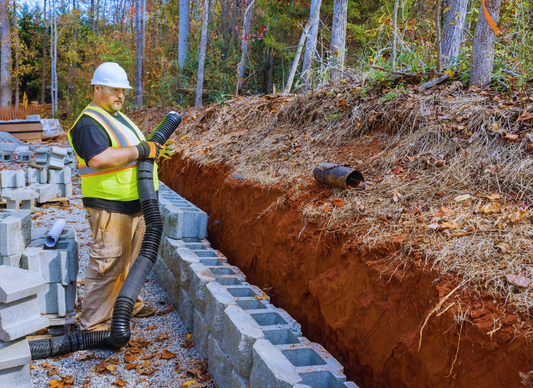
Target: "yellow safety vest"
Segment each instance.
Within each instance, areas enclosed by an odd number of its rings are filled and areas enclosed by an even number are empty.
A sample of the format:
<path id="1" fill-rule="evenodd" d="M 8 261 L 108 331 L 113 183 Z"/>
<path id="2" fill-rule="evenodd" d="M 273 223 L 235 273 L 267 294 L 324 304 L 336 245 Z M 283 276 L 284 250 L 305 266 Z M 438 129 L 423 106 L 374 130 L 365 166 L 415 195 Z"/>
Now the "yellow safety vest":
<path id="1" fill-rule="evenodd" d="M 80 115 L 68 133 L 68 140 L 76 155 L 79 165 L 79 172 L 81 179 L 82 191 L 83 197 L 98 198 L 115 201 L 130 201 L 139 199 L 137 185 L 137 162 L 135 161 L 123 166 L 113 168 L 106 170 L 96 170 L 89 167 L 86 162 L 77 153 L 72 140 L 72 130 L 81 117 L 85 115 L 90 117 L 97 121 L 106 132 L 111 140 L 111 146 L 117 148 L 136 145 L 145 140 L 144 136 L 138 127 L 122 113 L 118 112 L 131 126 L 133 130 L 124 125 L 103 109 L 89 105 L 85 109 Z M 157 171 L 157 164 L 154 162 L 154 187 L 157 192 L 159 185 Z"/>

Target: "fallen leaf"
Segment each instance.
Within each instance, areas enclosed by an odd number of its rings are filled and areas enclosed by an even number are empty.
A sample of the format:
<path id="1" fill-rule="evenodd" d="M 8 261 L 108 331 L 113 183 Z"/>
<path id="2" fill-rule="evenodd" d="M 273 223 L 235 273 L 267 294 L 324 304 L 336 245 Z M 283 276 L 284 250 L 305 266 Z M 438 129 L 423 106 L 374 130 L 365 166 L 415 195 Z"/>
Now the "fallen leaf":
<path id="1" fill-rule="evenodd" d="M 118 386 L 125 386 L 127 382 L 128 381 L 125 381 L 120 378 L 119 377 L 117 381 L 113 383 L 113 385 Z"/>
<path id="2" fill-rule="evenodd" d="M 161 358 L 165 359 L 169 359 L 177 357 L 176 356 L 175 354 L 166 350 L 164 350 L 161 354 Z"/>
<path id="3" fill-rule="evenodd" d="M 507 133 L 503 133 L 504 136 L 503 137 L 504 140 L 517 140 L 519 137 L 519 135 L 511 134 Z"/>
<path id="4" fill-rule="evenodd" d="M 444 222 L 441 224 L 439 229 L 443 230 L 448 229 L 458 229 L 462 227 L 457 223 L 454 221 L 450 221 L 452 222 Z"/>
<path id="5" fill-rule="evenodd" d="M 146 330 L 154 330 L 158 327 L 151 325 L 153 326 L 150 326 L 146 327 Z"/>
<path id="6" fill-rule="evenodd" d="M 470 194 L 465 194 L 456 197 L 453 199 L 457 202 L 462 202 L 468 200 L 472 198 Z"/>
<path id="7" fill-rule="evenodd" d="M 530 285 L 531 281 L 531 280 L 526 277 L 520 275 L 516 275 L 506 274 L 505 276 L 508 282 L 514 285 L 515 285 L 526 288 Z"/>
<path id="8" fill-rule="evenodd" d="M 502 242 L 497 244 L 496 243 L 496 247 L 500 249 L 503 253 L 509 252 L 510 250 L 510 246 L 506 243 Z"/>
<path id="9" fill-rule="evenodd" d="M 435 230 L 439 229 L 440 225 L 438 223 L 435 223 L 427 225 L 429 229 L 430 228 Z"/>
<path id="10" fill-rule="evenodd" d="M 533 370 L 527 373 L 519 372 L 520 378 L 522 379 L 521 382 L 524 385 L 531 385 L 533 382 Z"/>
<path id="11" fill-rule="evenodd" d="M 401 166 L 397 166 L 392 172 L 394 174 L 399 174 L 404 172 L 404 170 Z"/>
<path id="12" fill-rule="evenodd" d="M 191 386 L 194 383 L 196 383 L 196 380 L 192 379 L 193 380 L 190 380 L 184 383 L 180 388 L 183 387 L 187 387 L 187 388 Z"/>
<path id="13" fill-rule="evenodd" d="M 83 361 L 88 360 L 93 358 L 95 356 L 92 354 L 85 354 L 83 355 L 79 355 L 77 358 L 78 361 Z"/>
<path id="14" fill-rule="evenodd" d="M 332 200 L 332 205 L 338 207 L 343 207 L 345 205 L 345 201 L 343 199 L 339 198 L 336 198 Z"/>
<path id="15" fill-rule="evenodd" d="M 145 367 L 145 368 L 151 365 L 149 364 L 151 363 L 150 360 L 146 360 L 139 366 L 144 367 Z"/>
<path id="16" fill-rule="evenodd" d="M 452 213 L 450 209 L 446 207 L 440 207 L 438 212 L 435 215 L 435 216 L 440 218 L 445 217 L 451 217 L 452 215 Z"/>
<path id="17" fill-rule="evenodd" d="M 127 364 L 126 367 L 127 370 L 130 370 L 137 367 L 137 364 L 135 363 L 130 363 L 132 364 Z"/>
<path id="18" fill-rule="evenodd" d="M 393 202 L 397 203 L 401 197 L 401 193 L 400 195 L 396 190 L 394 190 L 393 195 Z"/>
<path id="19" fill-rule="evenodd" d="M 167 333 L 162 333 L 158 335 L 155 340 L 157 341 L 161 341 L 165 339 L 168 339 L 169 338 Z"/>
<path id="20" fill-rule="evenodd" d="M 136 360 L 137 360 L 138 356 L 136 355 L 125 355 L 124 360 L 126 363 L 130 363 Z"/>
<path id="21" fill-rule="evenodd" d="M 111 357 L 108 361 L 109 363 L 117 365 L 119 363 L 118 359 L 112 358 Z"/>
<path id="22" fill-rule="evenodd" d="M 483 197 L 490 200 L 500 199 L 501 197 L 501 195 L 499 194 L 491 194 Z"/>
<path id="23" fill-rule="evenodd" d="M 496 213 L 500 211 L 500 207 L 499 203 L 491 203 L 493 202 L 481 207 L 481 211 L 486 214 Z"/>
<path id="24" fill-rule="evenodd" d="M 329 205 L 327 204 L 323 207 L 322 212 L 323 212 L 325 213 L 329 211 Z"/>
<path id="25" fill-rule="evenodd" d="M 59 381 L 55 379 L 51 380 L 48 383 L 50 387 L 48 388 L 63 388 L 64 384 L 65 384 L 63 380 Z"/>
<path id="26" fill-rule="evenodd" d="M 264 294 L 260 295 L 255 295 L 253 298 L 257 300 L 265 300 L 269 298 L 268 295 Z"/>

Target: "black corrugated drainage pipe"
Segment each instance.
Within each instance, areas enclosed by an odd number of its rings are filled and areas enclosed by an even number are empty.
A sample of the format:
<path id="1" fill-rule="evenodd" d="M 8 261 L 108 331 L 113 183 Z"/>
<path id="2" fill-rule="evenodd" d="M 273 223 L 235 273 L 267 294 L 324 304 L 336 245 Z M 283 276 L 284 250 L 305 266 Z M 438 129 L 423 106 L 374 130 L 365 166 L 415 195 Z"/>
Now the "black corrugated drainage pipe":
<path id="1" fill-rule="evenodd" d="M 82 333 L 78 332 L 63 336 L 44 339 L 29 342 L 33 360 L 57 356 L 76 351 L 104 347 L 119 348 L 127 345 L 131 337 L 130 324 L 135 302 L 146 277 L 157 259 L 158 252 L 163 230 L 163 224 L 153 183 L 153 159 L 142 159 L 137 164 L 138 193 L 145 222 L 146 228 L 139 254 L 131 268 L 115 302 L 111 325 L 111 331 L 98 331 Z M 181 116 L 175 112 L 170 112 L 147 139 L 163 145 L 174 132 L 181 122 Z"/>

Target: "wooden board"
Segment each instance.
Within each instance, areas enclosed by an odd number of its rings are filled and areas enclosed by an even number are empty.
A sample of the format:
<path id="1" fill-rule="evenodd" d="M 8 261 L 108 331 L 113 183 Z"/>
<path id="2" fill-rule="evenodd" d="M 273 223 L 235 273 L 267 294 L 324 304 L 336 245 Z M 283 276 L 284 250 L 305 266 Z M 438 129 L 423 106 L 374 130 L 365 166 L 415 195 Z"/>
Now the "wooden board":
<path id="1" fill-rule="evenodd" d="M 60 317 L 56 314 L 43 314 L 42 316 L 48 319 L 49 321 L 49 326 L 55 326 L 70 325 L 75 323 L 75 314 L 71 313 L 65 317 Z"/>
<path id="2" fill-rule="evenodd" d="M 44 135 L 41 122 L 39 121 L 12 121 L 10 122 L 0 122 L 0 132 L 8 132 L 18 139 L 23 141 L 32 140 L 41 140 Z"/>

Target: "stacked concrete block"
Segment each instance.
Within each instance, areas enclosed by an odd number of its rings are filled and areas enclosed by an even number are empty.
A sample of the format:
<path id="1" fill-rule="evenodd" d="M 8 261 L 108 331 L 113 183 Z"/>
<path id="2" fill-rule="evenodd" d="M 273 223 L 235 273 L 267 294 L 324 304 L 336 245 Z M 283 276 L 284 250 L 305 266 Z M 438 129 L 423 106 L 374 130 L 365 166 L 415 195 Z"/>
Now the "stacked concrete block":
<path id="1" fill-rule="evenodd" d="M 71 227 L 67 227 L 63 232 L 55 246 L 52 248 L 48 248 L 44 245 L 44 241 L 47 231 L 42 229 L 38 234 L 34 235 L 30 245 L 23 251 L 20 264 L 22 268 L 39 273 L 43 278 L 46 284 L 45 290 L 39 294 L 39 303 L 41 314 L 56 314 L 61 317 L 65 316 L 70 312 L 74 310 L 77 297 L 77 275 L 79 270 L 78 253 L 78 246 L 75 235 L 75 230 Z"/>
<path id="2" fill-rule="evenodd" d="M 48 181 L 48 171 L 45 167 L 42 171 L 36 168 L 28 168 L 27 171 L 27 183 L 28 185 L 35 184 L 46 184 Z"/>
<path id="3" fill-rule="evenodd" d="M 35 150 L 36 154 L 36 164 L 43 166 L 48 166 L 50 158 L 51 153 L 51 149 L 49 148 L 39 148 Z"/>
<path id="4" fill-rule="evenodd" d="M 44 280 L 38 273 L 8 266 L 0 266 L 0 341 L 12 341 L 30 334 L 48 326 L 48 320 L 41 316 L 39 308 L 38 294 L 46 288 Z"/>
<path id="5" fill-rule="evenodd" d="M 49 169 L 55 169 L 59 170 L 63 169 L 65 165 L 64 162 L 67 155 L 67 150 L 63 148 L 59 147 L 52 147 L 50 156 L 49 163 L 48 162 Z"/>
<path id="6" fill-rule="evenodd" d="M 37 193 L 36 201 L 39 203 L 44 203 L 49 201 L 59 195 L 59 189 L 57 185 L 53 184 L 33 184 L 27 187 Z"/>
<path id="7" fill-rule="evenodd" d="M 21 170 L 4 170 L 0 172 L 0 187 L 4 193 L 5 189 L 13 190 L 13 189 L 25 187 L 26 183 L 26 178 L 25 171 Z"/>
<path id="8" fill-rule="evenodd" d="M 73 164 L 75 160 L 75 156 L 73 148 L 69 147 L 66 148 L 67 154 L 64 161 L 65 166 L 66 165 Z"/>
<path id="9" fill-rule="evenodd" d="M 32 161 L 33 152 L 31 151 L 20 151 L 16 153 L 18 157 L 17 160 L 17 162 L 22 163 L 28 163 Z"/>
<path id="10" fill-rule="evenodd" d="M 184 238 L 182 233 L 177 232 L 176 224 L 182 221 L 180 214 L 171 207 L 190 206 L 195 213 L 195 207 L 162 185 L 160 189 L 160 205 L 166 227 L 157 262 L 153 268 L 162 286 L 168 291 L 171 301 L 175 304 L 187 330 L 192 331 L 192 338 L 201 357 L 209 359 L 209 369 L 218 388 L 261 388 L 268 387 L 323 388 L 357 387 L 354 383 L 347 382 L 341 365 L 322 347 L 302 337 L 300 325 L 285 312 L 269 303 L 269 298 L 258 288 L 247 283 L 243 274 L 237 267 L 229 265 L 221 253 L 212 249 L 208 241 L 193 237 Z"/>
<path id="11" fill-rule="evenodd" d="M 18 210 L 20 206 L 25 210 L 30 210 L 31 213 L 35 212 L 34 205 L 35 201 L 38 196 L 37 192 L 34 191 L 28 188 L 20 188 L 5 193 L 3 192 L 1 196 L 1 199 L 6 202 L 6 208 L 10 210 Z"/>
<path id="12" fill-rule="evenodd" d="M 68 197 L 72 196 L 73 189 L 71 180 L 72 178 L 72 171 L 70 167 L 66 166 L 60 170 L 49 169 L 48 174 L 48 182 L 55 185 L 57 188 L 58 196 L 64 197 Z"/>
<path id="13" fill-rule="evenodd" d="M 159 190 L 159 195 L 160 209 L 163 217 L 165 234 L 171 238 L 177 239 L 188 238 L 197 238 L 202 239 L 207 237 L 207 226 L 208 218 L 207 214 L 169 189 L 164 184 L 160 183 Z"/>
<path id="14" fill-rule="evenodd" d="M 20 340 L 9 342 L 0 342 L 0 381 L 2 387 L 10 387 L 31 388 L 33 385 L 30 380 L 30 371 L 29 366 L 31 359 L 31 354 L 29 344 L 26 339 L 20 339 Z"/>
<path id="15" fill-rule="evenodd" d="M 15 212 L 0 212 L 0 263 L 7 266 L 18 267 L 22 253 L 31 240 L 31 215 L 30 211 L 24 210 L 20 210 Z"/>
<path id="16" fill-rule="evenodd" d="M 2 158 L 0 162 L 12 162 L 13 160 L 13 154 L 16 149 L 17 145 L 18 144 L 12 143 L 0 143 L 0 151 L 2 151 Z"/>

